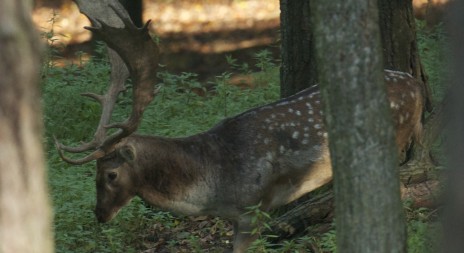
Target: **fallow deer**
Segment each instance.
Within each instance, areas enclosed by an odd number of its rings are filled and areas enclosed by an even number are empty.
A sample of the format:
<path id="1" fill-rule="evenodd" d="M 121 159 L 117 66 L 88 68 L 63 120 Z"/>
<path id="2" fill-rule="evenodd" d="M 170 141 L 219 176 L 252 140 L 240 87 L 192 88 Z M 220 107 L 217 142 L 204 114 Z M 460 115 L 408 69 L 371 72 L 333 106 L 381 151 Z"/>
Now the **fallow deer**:
<path id="1" fill-rule="evenodd" d="M 206 132 L 183 138 L 170 138 L 133 134 L 140 122 L 145 107 L 153 99 L 158 49 L 148 36 L 147 24 L 141 29 L 134 27 L 127 15 L 115 9 L 116 13 L 125 22 L 125 28 L 117 29 L 92 18 L 93 27 L 88 28 L 100 36 L 118 53 L 128 66 L 134 84 L 134 108 L 130 118 L 125 123 L 109 125 L 112 108 L 116 99 L 104 99 L 119 93 L 118 88 L 109 88 L 117 91 L 105 96 L 85 94 L 100 101 L 106 109 L 99 126 L 94 141 L 76 148 L 68 147 L 56 142 L 61 157 L 68 163 L 81 164 L 97 159 L 97 205 L 95 211 L 98 221 L 109 222 L 133 197 L 138 196 L 150 205 L 185 215 L 210 215 L 222 217 L 233 221 L 235 237 L 232 250 L 237 253 L 244 252 L 255 238 L 249 233 L 252 229 L 251 217 L 244 215 L 246 208 L 261 203 L 262 210 L 269 210 L 288 203 L 331 181 L 332 177 L 327 133 L 322 118 L 321 97 L 317 85 L 294 95 L 269 104 L 251 109 L 236 116 L 225 119 Z M 420 83 L 408 74 L 385 69 L 385 80 L 396 129 L 396 141 L 399 152 L 403 152 L 412 141 L 418 140 L 422 127 L 423 96 Z M 91 154 L 81 159 L 69 159 L 62 152 L 82 152 L 87 150 L 94 150 Z M 105 138 L 106 130 L 112 127 L 120 128 L 118 132 Z"/>

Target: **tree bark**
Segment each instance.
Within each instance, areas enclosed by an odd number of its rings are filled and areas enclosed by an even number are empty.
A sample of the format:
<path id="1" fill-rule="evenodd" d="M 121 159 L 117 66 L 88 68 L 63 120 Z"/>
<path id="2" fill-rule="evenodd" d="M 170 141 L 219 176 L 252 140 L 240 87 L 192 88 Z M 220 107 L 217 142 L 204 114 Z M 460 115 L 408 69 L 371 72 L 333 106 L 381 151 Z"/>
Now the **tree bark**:
<path id="1" fill-rule="evenodd" d="M 444 252 L 451 253 L 456 253 L 461 252 L 464 248 L 464 219 L 463 215 L 464 211 L 464 120 L 462 113 L 464 110 L 464 100 L 461 98 L 464 93 L 464 87 L 462 81 L 464 78 L 464 49 L 462 46 L 464 43 L 464 35 L 462 31 L 462 24 L 464 24 L 464 17 L 462 14 L 464 11 L 464 1 L 455 1 L 451 13 L 451 22 L 449 28 L 451 39 L 451 53 L 450 58 L 453 64 L 452 79 L 452 84 L 449 91 L 449 102 L 446 107 L 446 117 L 449 122 L 446 133 L 447 153 L 449 157 L 447 173 L 446 187 L 445 210 L 443 216 L 445 232 L 445 248 Z"/>
<path id="2" fill-rule="evenodd" d="M 425 83 L 427 83 L 427 79 L 421 62 L 417 44 L 415 20 L 413 12 L 412 1 L 410 0 L 378 0 L 379 8 L 379 15 L 384 61 L 384 68 L 397 70 L 409 73 Z"/>
<path id="3" fill-rule="evenodd" d="M 119 0 L 119 1 L 127 11 L 133 22 L 137 27 L 142 27 L 144 23 L 143 22 L 143 4 L 142 0 Z"/>
<path id="4" fill-rule="evenodd" d="M 32 2 L 23 0 L 1 0 L 0 5 L 0 63 L 0 130 L 0 252 L 5 253 L 28 252 L 53 252 L 53 241 L 51 229 L 51 213 L 45 180 L 45 166 L 42 147 L 42 122 L 39 86 L 40 50 L 38 35 L 31 21 L 31 12 Z"/>
<path id="5" fill-rule="evenodd" d="M 417 49 L 417 41 L 414 20 L 410 1 L 396 1 L 380 0 L 379 7 L 380 25 L 384 59 L 384 67 L 408 72 L 427 82 Z M 314 49 L 312 35 L 313 30 L 307 29 L 301 29 L 302 25 L 301 20 L 309 19 L 301 17 L 310 13 L 301 10 L 304 1 L 285 1 L 281 0 L 281 9 L 282 55 L 281 82 L 282 97 L 292 94 L 303 88 L 293 89 L 291 83 L 305 84 L 307 87 L 316 82 L 316 64 L 313 57 L 301 68 L 297 66 L 292 67 L 293 71 L 288 71 L 286 64 L 303 64 L 295 61 L 285 51 L 296 47 L 290 38 L 309 38 L 309 40 L 298 47 L 306 46 L 306 50 L 310 55 L 314 55 Z M 441 112 L 444 106 L 441 102 L 433 110 L 424 122 L 424 132 L 423 139 L 420 144 L 416 143 L 412 145 L 413 149 L 409 153 L 406 163 L 401 167 L 400 174 L 401 181 L 407 186 L 413 184 L 435 182 L 432 178 L 429 182 L 428 172 L 435 167 L 430 155 L 430 148 L 440 133 L 443 127 L 442 120 L 443 116 Z M 311 210 L 313 206 L 313 198 L 318 199 L 318 195 L 314 196 L 308 195 L 298 201 L 280 209 L 280 212 L 285 211 L 289 212 L 278 219 L 291 227 L 300 227 L 302 220 L 320 220 L 318 215 L 311 211 L 305 213 L 297 210 Z M 431 102 L 428 84 L 424 83 L 424 88 L 429 110 Z M 333 205 L 328 201 L 317 208 L 324 210 Z M 300 78 L 297 83 L 295 76 L 300 76 L 306 79 Z M 293 15 L 298 11 L 304 15 Z M 292 8 L 292 13 L 284 8 Z M 273 228 L 273 232 L 278 231 Z M 310 24 L 305 26 L 309 28 Z M 295 27 L 286 27 L 291 25 Z"/>
<path id="6" fill-rule="evenodd" d="M 281 96 L 286 97 L 317 83 L 317 68 L 314 59 L 314 46 L 309 14 L 311 8 L 309 0 L 296 1 L 284 0 L 280 0 L 281 16 L 281 55 L 282 59 L 281 74 Z M 411 0 L 406 1 L 400 0 L 379 0 L 379 14 L 384 60 L 384 68 L 403 71 L 411 74 L 424 82 L 424 89 L 426 92 L 428 110 L 432 109 L 431 98 L 431 93 L 428 86 L 427 77 L 423 68 L 418 50 L 414 14 Z"/>
<path id="7" fill-rule="evenodd" d="M 442 116 L 441 109 L 443 106 L 440 102 L 435 111 L 433 107 L 432 95 L 426 74 L 421 62 L 417 41 L 415 20 L 413 12 L 412 0 L 378 0 L 379 6 L 379 14 L 384 60 L 384 68 L 397 70 L 409 73 L 423 82 L 423 88 L 425 100 L 425 109 L 431 113 L 430 117 L 425 121 L 424 133 L 422 137 L 421 143 L 413 143 L 408 153 L 405 163 L 401 169 L 405 173 L 414 173 L 419 174 L 430 169 L 435 167 L 430 152 L 432 146 L 439 134 L 442 128 L 441 123 Z"/>
<path id="8" fill-rule="evenodd" d="M 383 63 L 378 22 L 377 1 L 344 0 L 346 1 L 315 1 L 311 13 L 314 26 L 316 55 L 324 107 L 324 114 L 329 135 L 329 146 L 334 174 L 335 219 L 337 236 L 337 248 L 344 252 L 406 252 L 406 237 L 405 220 L 400 195 L 400 188 L 393 128 L 383 75 Z"/>
<path id="9" fill-rule="evenodd" d="M 317 83 L 317 72 L 314 56 L 313 40 L 312 35 L 309 16 L 310 8 L 310 0 L 280 0 L 281 18 L 281 71 L 281 97 L 286 97 Z"/>

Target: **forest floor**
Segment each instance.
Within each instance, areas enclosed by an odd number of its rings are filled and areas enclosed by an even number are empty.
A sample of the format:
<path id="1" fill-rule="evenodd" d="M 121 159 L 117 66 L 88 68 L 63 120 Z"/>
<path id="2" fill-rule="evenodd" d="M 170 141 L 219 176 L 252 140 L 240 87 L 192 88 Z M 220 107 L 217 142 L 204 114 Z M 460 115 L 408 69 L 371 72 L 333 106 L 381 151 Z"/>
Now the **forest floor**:
<path id="1" fill-rule="evenodd" d="M 210 4 L 206 5 L 197 1 L 179 1 L 174 3 L 146 1 L 144 8 L 144 21 L 151 19 L 150 31 L 160 38 L 160 44 L 162 55 L 161 63 L 166 70 L 174 74 L 189 72 L 197 74 L 199 79 L 205 82 L 226 71 L 231 71 L 230 65 L 226 60 L 226 56 L 230 56 L 238 61 L 253 66 L 255 54 L 261 50 L 268 49 L 276 59 L 280 50 L 277 45 L 280 22 L 279 18 L 280 12 L 278 0 L 264 0 L 230 1 L 212 0 Z M 156 222 L 139 236 L 143 242 L 144 253 L 160 252 L 192 252 L 193 247 L 199 252 L 221 252 L 226 248 L 232 248 L 233 232 L 231 224 L 226 221 L 211 217 L 203 216 L 199 217 L 176 217 L 172 219 L 175 224 L 168 222 Z M 66 3 L 53 8 L 49 6 L 35 9 L 33 19 L 40 32 L 47 37 L 47 42 L 55 48 L 58 54 L 54 61 L 58 65 L 75 64 L 95 53 L 96 44 L 92 41 L 91 33 L 82 27 L 91 25 L 86 17 L 79 12 L 75 3 Z M 83 52 L 79 57 L 75 56 L 77 52 Z M 141 248 L 140 244 L 134 247 Z"/>
<path id="2" fill-rule="evenodd" d="M 270 51 L 275 58 L 279 59 L 279 17 L 280 13 L 278 0 L 249 0 L 245 1 L 235 0 L 199 0 L 191 1 L 145 1 L 144 20 L 152 19 L 150 30 L 159 37 L 162 54 L 161 63 L 168 72 L 175 73 L 189 72 L 197 74 L 200 80 L 206 81 L 226 71 L 232 71 L 226 60 L 226 56 L 230 55 L 239 62 L 254 66 L 255 54 L 261 50 L 266 49 Z M 155 222 L 139 236 L 143 240 L 143 253 L 163 252 L 192 252 L 193 247 L 201 250 L 197 252 L 221 252 L 225 247 L 230 249 L 233 238 L 232 226 L 227 222 L 220 219 L 209 217 L 174 217 L 170 222 L 157 222 L 156 218 L 149 217 Z M 37 8 L 33 15 L 33 20 L 42 33 L 50 35 L 48 42 L 53 44 L 58 50 L 60 56 L 55 59 L 57 63 L 62 64 L 76 62 L 75 53 L 81 51 L 89 55 L 94 53 L 95 43 L 91 42 L 91 34 L 82 27 L 90 25 L 87 19 L 79 13 L 77 7 L 73 4 L 65 4 L 57 8 Z M 155 212 L 146 215 L 156 216 Z"/>

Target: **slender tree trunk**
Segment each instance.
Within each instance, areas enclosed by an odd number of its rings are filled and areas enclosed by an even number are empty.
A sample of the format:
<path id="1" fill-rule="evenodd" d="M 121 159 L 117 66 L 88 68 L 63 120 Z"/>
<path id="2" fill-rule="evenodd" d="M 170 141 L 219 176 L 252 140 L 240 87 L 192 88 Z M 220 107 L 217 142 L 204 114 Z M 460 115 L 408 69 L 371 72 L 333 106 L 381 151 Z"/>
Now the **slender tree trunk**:
<path id="1" fill-rule="evenodd" d="M 143 25 L 143 4 L 142 0 L 119 0 L 119 1 L 127 11 L 133 22 L 137 27 L 142 27 Z"/>
<path id="2" fill-rule="evenodd" d="M 379 13 L 384 60 L 384 67 L 390 69 L 397 70 L 409 73 L 423 82 L 423 89 L 425 97 L 425 109 L 433 114 L 427 119 L 425 130 L 420 143 L 413 143 L 406 159 L 407 164 L 402 167 L 403 173 L 414 174 L 420 173 L 429 169 L 435 167 L 430 155 L 430 150 L 441 129 L 441 110 L 442 104 L 437 104 L 437 110 L 432 111 L 433 107 L 432 102 L 432 95 L 426 74 L 421 62 L 418 47 L 414 14 L 411 0 L 378 0 L 379 6 Z"/>
<path id="3" fill-rule="evenodd" d="M 317 80 L 316 68 L 312 38 L 309 16 L 310 8 L 310 0 L 280 0 L 281 18 L 281 56 L 282 60 L 281 67 L 281 97 L 286 97 L 296 93 L 312 85 L 316 84 Z"/>
<path id="4" fill-rule="evenodd" d="M 314 56 L 314 43 L 311 25 L 300 21 L 309 19 L 310 1 L 287 1 L 281 0 L 282 63 L 281 74 L 281 89 L 283 97 L 292 94 L 305 87 L 316 82 L 316 64 L 313 56 L 306 63 L 294 60 L 293 54 L 299 50 L 306 53 L 295 53 L 300 56 L 308 54 Z M 384 60 L 384 67 L 408 72 L 417 76 L 422 80 L 426 80 L 419 58 L 414 20 L 410 1 L 397 1 L 379 0 L 379 11 Z M 402 182 L 410 189 L 426 189 L 420 194 L 418 207 L 423 207 L 432 202 L 436 204 L 434 190 L 428 191 L 430 183 L 438 188 L 436 181 L 428 181 L 428 169 L 435 167 L 430 159 L 429 150 L 442 129 L 441 118 L 442 104 L 439 104 L 425 121 L 424 136 L 421 145 L 412 145 L 416 149 L 409 151 L 408 162 L 401 167 L 400 176 Z M 332 202 L 327 198 L 319 198 L 325 191 L 317 195 L 308 195 L 278 211 L 287 212 L 277 219 L 273 231 L 282 237 L 296 235 L 308 225 L 315 225 L 314 221 L 330 222 L 332 215 L 327 215 L 326 211 L 333 207 Z M 279 228 L 283 224 L 292 231 Z M 304 212 L 300 210 L 313 210 L 315 207 L 318 211 Z M 429 97 L 427 85 L 423 88 Z M 292 88 L 303 83 L 304 87 Z M 308 5 L 307 9 L 302 9 L 304 5 Z M 302 29 L 303 24 L 309 29 Z M 304 41 L 300 38 L 309 38 Z M 403 47 L 401 43 L 406 43 Z M 298 67 L 300 63 L 303 67 Z M 296 78 L 297 76 L 305 78 Z M 424 198 L 428 200 L 420 200 Z"/>
<path id="5" fill-rule="evenodd" d="M 417 42 L 414 19 L 410 0 L 405 1 L 397 0 L 392 1 L 384 0 L 379 0 L 379 14 L 384 60 L 384 67 L 409 72 L 425 82 L 427 81 L 417 50 Z M 312 29 L 300 29 L 304 23 L 300 20 L 309 20 L 309 7 L 306 12 L 301 10 L 306 1 L 287 1 L 281 0 L 282 63 L 281 74 L 281 89 L 283 97 L 294 93 L 304 87 L 291 88 L 295 86 L 303 84 L 307 87 L 316 82 L 316 64 L 312 56 L 309 62 L 303 63 L 295 61 L 292 53 L 286 54 L 286 50 L 293 52 L 297 46 L 302 47 L 307 46 L 306 52 L 313 56 L 314 52 Z M 417 203 L 417 207 L 426 207 L 437 204 L 436 193 L 439 186 L 438 182 L 428 177 L 429 170 L 435 167 L 430 155 L 430 148 L 439 135 L 443 127 L 442 120 L 443 103 L 439 103 L 424 122 L 424 134 L 420 145 L 414 143 L 403 166 L 401 166 L 400 177 L 407 190 L 418 191 L 420 192 L 412 196 Z M 282 214 L 273 224 L 273 233 L 278 235 L 282 238 L 297 235 L 310 225 L 314 225 L 317 221 L 324 222 L 331 222 L 332 217 L 330 209 L 333 208 L 332 199 L 321 197 L 328 192 L 324 191 L 318 194 L 310 194 L 279 210 Z M 427 110 L 431 108 L 431 95 L 427 83 L 424 83 L 424 89 L 427 100 Z M 307 42 L 301 43 L 296 46 L 291 37 L 300 42 L 304 41 L 297 38 L 308 38 Z M 304 68 L 291 65 L 302 64 Z M 306 79 L 299 78 L 297 83 L 297 75 Z M 312 24 L 304 24 L 309 28 Z M 298 12 L 303 15 L 293 15 Z M 294 71 L 287 71 L 291 67 Z M 301 210 L 310 210 L 305 212 Z"/>
<path id="6" fill-rule="evenodd" d="M 464 23 L 464 1 L 455 1 L 451 13 L 451 18 L 450 33 L 452 37 L 452 45 L 451 49 L 452 55 L 450 57 L 453 61 L 452 84 L 449 93 L 449 102 L 446 108 L 446 114 L 449 125 L 446 132 L 447 150 L 450 157 L 448 165 L 447 175 L 446 200 L 445 211 L 443 216 L 445 223 L 445 248 L 444 252 L 451 253 L 459 253 L 463 251 L 464 247 L 464 216 L 463 218 L 464 209 L 464 118 L 462 117 L 464 109 L 464 101 L 462 97 L 464 93 L 464 87 L 462 81 L 464 78 L 464 34 L 461 27 Z"/>
<path id="7" fill-rule="evenodd" d="M 45 180 L 45 170 L 42 146 L 42 122 L 39 86 L 40 50 L 38 37 L 31 20 L 31 12 L 32 2 L 24 0 L 0 0 L 0 135 L 0 252 L 4 253 L 31 252 L 44 253 L 53 252 L 53 243 L 51 229 L 51 213 Z"/>
<path id="8" fill-rule="evenodd" d="M 379 6 L 379 18 L 380 22 L 382 43 L 384 52 L 384 64 L 385 68 L 403 71 L 411 74 L 425 81 L 425 76 L 423 76 L 423 72 L 419 57 L 416 37 L 415 20 L 413 13 L 411 0 L 378 0 Z"/>
<path id="9" fill-rule="evenodd" d="M 343 0 L 345 1 L 315 1 L 311 13 L 314 25 L 316 56 L 322 95 L 324 99 L 325 117 L 329 135 L 329 144 L 334 174 L 335 215 L 337 238 L 337 248 L 342 252 L 386 252 L 406 252 L 406 238 L 405 223 L 400 194 L 400 188 L 393 126 L 386 94 L 383 75 L 383 67 L 378 20 L 377 1 Z"/>

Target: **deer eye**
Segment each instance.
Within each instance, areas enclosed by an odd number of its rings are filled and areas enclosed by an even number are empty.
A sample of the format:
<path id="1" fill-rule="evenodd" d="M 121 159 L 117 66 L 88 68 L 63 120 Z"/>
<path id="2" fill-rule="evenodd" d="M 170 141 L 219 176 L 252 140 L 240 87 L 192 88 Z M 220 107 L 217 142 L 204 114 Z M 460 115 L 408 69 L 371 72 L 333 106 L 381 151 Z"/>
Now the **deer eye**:
<path id="1" fill-rule="evenodd" d="M 107 177 L 110 182 L 115 180 L 116 179 L 118 175 L 117 172 L 109 172 L 107 175 Z"/>

